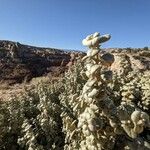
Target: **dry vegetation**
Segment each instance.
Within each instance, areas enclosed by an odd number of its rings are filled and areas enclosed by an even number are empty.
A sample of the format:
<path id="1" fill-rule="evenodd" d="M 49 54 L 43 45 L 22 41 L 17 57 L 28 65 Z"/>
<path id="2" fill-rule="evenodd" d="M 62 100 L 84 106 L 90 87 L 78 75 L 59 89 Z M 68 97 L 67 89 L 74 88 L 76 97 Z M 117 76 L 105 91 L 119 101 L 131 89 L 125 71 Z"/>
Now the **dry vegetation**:
<path id="1" fill-rule="evenodd" d="M 76 63 L 60 78 L 55 78 L 52 80 L 48 77 L 35 78 L 28 85 L 24 84 L 12 87 L 5 86 L 1 89 L 3 101 L 0 101 L 0 150 L 72 150 L 115 150 L 119 149 L 124 150 L 150 150 L 150 124 L 149 120 L 150 114 L 150 84 L 149 51 L 145 51 L 139 52 L 135 51 L 127 52 L 118 52 L 115 51 L 111 53 L 114 54 L 115 61 L 112 65 L 112 62 L 107 60 L 108 53 L 102 52 L 98 55 L 94 56 L 89 56 L 85 59 L 78 58 Z M 97 69 L 92 72 L 88 69 L 87 64 L 92 63 Z M 94 78 L 91 79 L 91 73 Z"/>

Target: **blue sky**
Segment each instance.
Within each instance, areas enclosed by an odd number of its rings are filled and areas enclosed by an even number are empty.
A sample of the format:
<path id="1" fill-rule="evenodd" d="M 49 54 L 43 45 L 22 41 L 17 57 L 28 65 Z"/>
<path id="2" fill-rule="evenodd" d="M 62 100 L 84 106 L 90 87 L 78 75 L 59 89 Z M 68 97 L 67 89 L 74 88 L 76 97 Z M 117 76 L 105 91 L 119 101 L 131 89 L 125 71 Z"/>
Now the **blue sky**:
<path id="1" fill-rule="evenodd" d="M 86 48 L 82 46 L 81 41 L 85 36 L 94 32 L 100 32 L 101 34 L 110 33 L 112 37 L 110 41 L 104 44 L 103 47 L 139 47 L 150 46 L 150 0 L 0 0 L 0 40 L 11 40 L 26 44 L 38 46 L 51 47 L 66 49 L 76 49 L 83 50 Z"/>

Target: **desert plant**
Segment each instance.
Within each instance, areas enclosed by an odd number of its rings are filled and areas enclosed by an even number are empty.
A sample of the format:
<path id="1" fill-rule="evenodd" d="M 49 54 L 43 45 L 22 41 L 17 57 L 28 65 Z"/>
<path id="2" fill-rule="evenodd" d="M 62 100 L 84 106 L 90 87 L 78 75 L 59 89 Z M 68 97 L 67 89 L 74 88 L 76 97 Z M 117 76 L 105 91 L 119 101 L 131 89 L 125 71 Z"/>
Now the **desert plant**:
<path id="1" fill-rule="evenodd" d="M 149 50 L 148 46 L 145 46 L 143 49 L 146 51 L 148 51 Z"/>
<path id="2" fill-rule="evenodd" d="M 129 149 L 148 149 L 149 147 L 148 140 L 149 131 L 143 138 L 143 134 L 148 130 L 150 125 L 148 111 L 149 113 L 149 103 L 147 89 L 149 92 L 149 85 L 145 85 L 146 76 L 141 73 L 137 74 L 133 72 L 129 63 L 127 57 L 123 57 L 122 61 L 122 71 L 118 74 L 112 76 L 112 73 L 109 69 L 114 59 L 112 55 L 108 53 L 100 53 L 99 44 L 108 40 L 111 37 L 108 35 L 100 36 L 98 32 L 87 37 L 83 40 L 83 44 L 89 47 L 87 54 L 82 60 L 85 64 L 84 72 L 80 71 L 82 76 L 87 81 L 80 92 L 75 91 L 82 94 L 76 94 L 74 90 L 69 90 L 66 94 L 62 93 L 63 96 L 66 95 L 65 97 L 61 97 L 61 101 L 65 103 L 67 107 L 68 113 L 64 112 L 62 113 L 64 130 L 66 135 L 66 144 L 64 148 L 67 150 L 70 149 L 93 150 L 106 149 L 115 149 L 120 148 L 125 149 L 129 146 Z M 73 89 L 72 85 L 76 85 L 77 81 L 72 81 L 72 83 L 66 87 L 69 89 Z M 146 99 L 142 100 L 143 95 L 147 94 Z M 144 86 L 148 87 L 142 91 Z M 69 75 L 73 78 L 72 74 Z M 140 140 L 143 143 L 139 143 Z M 136 147 L 134 148 L 134 144 Z"/>
<path id="3" fill-rule="evenodd" d="M 0 101 L 0 149 L 3 150 L 55 150 L 107 150 L 125 149 L 136 150 L 146 150 L 150 149 L 150 123 L 149 119 L 150 109 L 150 74 L 149 70 L 141 72 L 140 71 L 134 72 L 127 56 L 121 52 L 120 71 L 116 72 L 111 72 L 111 66 L 114 60 L 114 56 L 107 52 L 102 52 L 100 48 L 101 43 L 108 41 L 111 37 L 107 35 L 100 36 L 99 33 L 95 33 L 83 39 L 83 45 L 90 47 L 86 56 L 76 58 L 75 64 L 69 67 L 68 71 L 57 81 L 51 81 L 45 82 L 41 81 L 37 84 L 35 84 L 29 89 L 25 89 L 24 93 L 21 97 L 15 96 L 6 101 Z M 149 52 L 139 54 L 142 56 L 146 56 Z"/>
<path id="4" fill-rule="evenodd" d="M 6 102 L 0 102 L 0 122 L 1 120 L 0 129 L 0 149 L 13 149 L 11 150 L 19 149 L 23 150 L 30 149 L 36 150 L 49 149 L 61 149 L 64 145 L 64 135 L 62 131 L 62 123 L 60 115 L 61 111 L 61 107 L 60 107 L 58 98 L 59 92 L 59 88 L 53 84 L 49 85 L 40 83 L 36 89 L 26 90 L 25 94 L 21 97 L 15 97 Z"/>

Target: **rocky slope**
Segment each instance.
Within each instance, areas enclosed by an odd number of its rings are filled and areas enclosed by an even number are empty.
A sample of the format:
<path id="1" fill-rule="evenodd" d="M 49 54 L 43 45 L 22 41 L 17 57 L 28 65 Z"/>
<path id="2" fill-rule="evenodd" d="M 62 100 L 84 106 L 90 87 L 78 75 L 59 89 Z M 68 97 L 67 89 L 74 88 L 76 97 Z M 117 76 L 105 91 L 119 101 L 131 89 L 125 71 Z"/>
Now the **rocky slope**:
<path id="1" fill-rule="evenodd" d="M 4 41 L 0 41 L 0 83 L 6 83 L 10 85 L 17 83 L 21 83 L 24 81 L 30 81 L 32 78 L 46 75 L 48 74 L 53 76 L 57 76 L 66 70 L 67 66 L 65 65 L 72 65 L 72 64 L 74 60 L 75 56 L 82 54 L 84 55 L 84 53 L 73 51 L 65 51 L 57 49 L 36 47 L 25 45 L 18 43 L 19 42 L 6 41 L 2 40 Z M 126 48 L 128 49 L 107 49 L 104 51 L 108 51 L 114 55 L 114 57 L 115 61 L 111 67 L 111 71 L 112 70 L 118 73 L 122 73 L 122 68 L 130 68 L 131 71 L 137 71 L 135 72 L 141 71 L 150 70 L 150 50 L 138 49 L 132 49 Z"/>
<path id="2" fill-rule="evenodd" d="M 47 48 L 43 48 L 25 45 L 21 44 L 17 42 L 5 41 L 0 41 L 0 83 L 6 83 L 10 85 L 16 83 L 20 83 L 24 81 L 24 80 L 28 81 L 32 79 L 34 77 L 42 76 L 48 74 L 48 73 L 56 76 L 58 75 L 65 70 L 66 66 L 70 61 L 72 54 L 70 53 L 74 53 L 76 54 L 78 52 L 69 52 L 57 49 Z"/>
<path id="3" fill-rule="evenodd" d="M 142 72 L 150 70 L 150 50 L 138 49 L 129 49 L 131 50 L 125 49 L 119 49 L 115 50 L 112 50 L 111 52 L 114 56 L 115 61 L 114 62 L 111 67 L 111 71 L 112 70 L 118 73 L 118 74 L 123 73 L 127 74 L 128 72 L 132 71 L 139 73 L 137 72 Z M 123 71 L 124 69 L 124 73 Z"/>

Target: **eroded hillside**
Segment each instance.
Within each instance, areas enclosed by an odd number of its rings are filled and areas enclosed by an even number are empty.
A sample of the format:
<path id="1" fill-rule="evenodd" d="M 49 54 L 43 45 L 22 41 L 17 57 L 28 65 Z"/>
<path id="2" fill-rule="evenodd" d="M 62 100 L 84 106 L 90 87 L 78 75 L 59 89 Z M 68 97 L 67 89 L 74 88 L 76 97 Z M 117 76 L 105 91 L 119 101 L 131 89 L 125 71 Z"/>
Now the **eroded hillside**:
<path id="1" fill-rule="evenodd" d="M 0 41 L 0 82 L 3 83 L 5 82 L 9 85 L 16 83 L 21 83 L 25 80 L 28 81 L 32 79 L 33 77 L 37 77 L 45 75 L 49 73 L 57 75 L 65 71 L 65 67 L 69 62 L 71 58 L 70 54 L 73 52 L 69 52 L 57 49 L 49 48 L 42 48 L 25 45 L 23 45 L 19 43 L 8 41 Z"/>

